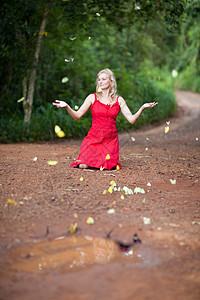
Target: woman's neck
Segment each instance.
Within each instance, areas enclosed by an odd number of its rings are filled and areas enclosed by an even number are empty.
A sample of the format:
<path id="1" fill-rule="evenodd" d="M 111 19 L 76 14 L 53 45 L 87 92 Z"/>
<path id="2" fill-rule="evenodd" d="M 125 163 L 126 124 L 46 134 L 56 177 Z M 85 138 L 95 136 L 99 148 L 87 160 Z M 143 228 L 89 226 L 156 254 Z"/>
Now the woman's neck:
<path id="1" fill-rule="evenodd" d="M 104 98 L 110 98 L 109 95 L 109 89 L 105 89 L 107 90 L 102 90 L 102 92 L 101 97 Z"/>

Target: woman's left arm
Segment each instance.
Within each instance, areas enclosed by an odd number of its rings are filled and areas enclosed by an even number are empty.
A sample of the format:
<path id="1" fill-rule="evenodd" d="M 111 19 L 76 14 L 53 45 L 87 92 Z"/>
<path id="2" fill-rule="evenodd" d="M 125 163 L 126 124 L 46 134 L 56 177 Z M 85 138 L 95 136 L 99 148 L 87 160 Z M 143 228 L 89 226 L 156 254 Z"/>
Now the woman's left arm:
<path id="1" fill-rule="evenodd" d="M 134 124 L 139 118 L 144 110 L 144 109 L 149 108 L 151 108 L 157 105 L 158 103 L 159 102 L 155 102 L 147 103 L 143 104 L 138 111 L 134 114 L 132 114 L 125 101 L 122 97 L 119 97 L 119 103 L 121 110 L 122 113 L 127 120 L 132 124 Z"/>

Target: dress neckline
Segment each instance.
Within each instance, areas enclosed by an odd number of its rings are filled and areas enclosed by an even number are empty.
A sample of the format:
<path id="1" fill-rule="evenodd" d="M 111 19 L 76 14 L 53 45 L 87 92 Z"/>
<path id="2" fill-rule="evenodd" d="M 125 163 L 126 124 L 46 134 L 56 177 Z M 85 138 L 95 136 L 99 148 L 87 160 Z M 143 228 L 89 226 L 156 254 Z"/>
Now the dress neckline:
<path id="1" fill-rule="evenodd" d="M 106 106 L 110 105 L 111 106 L 116 105 L 114 104 L 118 103 L 118 100 L 119 96 L 117 96 L 117 100 L 112 104 L 111 103 L 107 103 L 107 104 L 100 101 L 97 97 L 96 92 L 95 95 L 95 100 L 96 100 L 100 103 Z"/>

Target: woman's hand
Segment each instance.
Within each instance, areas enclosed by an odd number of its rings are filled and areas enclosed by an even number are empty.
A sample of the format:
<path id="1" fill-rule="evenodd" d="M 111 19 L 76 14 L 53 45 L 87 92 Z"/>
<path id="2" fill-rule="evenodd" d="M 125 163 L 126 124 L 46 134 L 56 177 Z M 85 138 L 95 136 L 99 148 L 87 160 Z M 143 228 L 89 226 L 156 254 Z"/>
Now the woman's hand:
<path id="1" fill-rule="evenodd" d="M 157 105 L 159 103 L 157 102 L 150 102 L 152 103 L 147 103 L 143 104 L 142 108 L 143 106 L 143 109 L 150 108 L 151 108 Z"/>
<path id="2" fill-rule="evenodd" d="M 58 100 L 54 100 L 56 101 L 52 103 L 54 105 L 58 108 L 63 108 L 68 106 L 68 104 L 66 102 Z"/>

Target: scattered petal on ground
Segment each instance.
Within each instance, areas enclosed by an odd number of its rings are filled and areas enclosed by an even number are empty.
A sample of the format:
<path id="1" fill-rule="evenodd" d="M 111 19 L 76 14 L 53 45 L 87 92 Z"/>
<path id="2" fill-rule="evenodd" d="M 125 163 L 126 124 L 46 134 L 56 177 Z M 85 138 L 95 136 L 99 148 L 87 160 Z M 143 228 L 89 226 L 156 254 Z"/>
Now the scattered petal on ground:
<path id="1" fill-rule="evenodd" d="M 140 193 L 144 194 L 145 192 L 143 188 L 137 187 L 134 189 L 134 193 L 137 193 L 135 194 Z"/>
<path id="2" fill-rule="evenodd" d="M 94 224 L 94 219 L 92 217 L 88 217 L 87 222 L 87 224 L 91 225 Z"/>
<path id="3" fill-rule="evenodd" d="M 80 181 L 83 181 L 83 177 L 82 178 L 81 176 Z"/>
<path id="4" fill-rule="evenodd" d="M 150 224 L 151 224 L 151 222 L 150 218 L 144 217 L 143 216 L 143 221 L 145 225 Z"/>
<path id="5" fill-rule="evenodd" d="M 124 200 L 124 195 L 121 195 L 121 199 Z"/>
<path id="6" fill-rule="evenodd" d="M 112 193 L 113 192 L 113 188 L 111 187 L 109 187 L 108 190 L 109 193 Z"/>
<path id="7" fill-rule="evenodd" d="M 132 139 L 130 140 L 135 141 L 135 138 L 133 137 L 130 138 Z"/>
<path id="8" fill-rule="evenodd" d="M 53 166 L 57 164 L 59 162 L 57 161 L 48 161 L 48 164 Z"/>
<path id="9" fill-rule="evenodd" d="M 104 189 L 103 194 L 106 194 L 106 190 L 105 191 Z"/>
<path id="10" fill-rule="evenodd" d="M 170 179 L 170 183 L 172 184 L 176 184 L 176 180 Z"/>
<path id="11" fill-rule="evenodd" d="M 77 230 L 77 228 L 78 224 L 76 223 L 72 224 L 71 224 L 69 228 L 69 233 L 72 234 L 76 232 Z"/>
<path id="12" fill-rule="evenodd" d="M 8 199 L 7 202 L 9 204 L 14 204 L 12 205 L 17 206 L 17 202 L 14 200 Z"/>
<path id="13" fill-rule="evenodd" d="M 37 161 L 37 157 L 35 157 L 34 156 L 33 161 Z"/>
<path id="14" fill-rule="evenodd" d="M 147 186 L 151 186 L 151 183 L 149 182 L 148 181 Z"/>
<path id="15" fill-rule="evenodd" d="M 111 214 L 115 213 L 115 209 L 110 209 L 106 212 L 109 214 Z"/>

